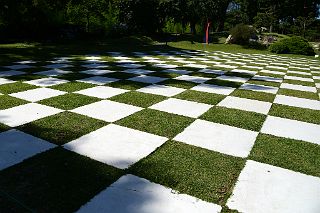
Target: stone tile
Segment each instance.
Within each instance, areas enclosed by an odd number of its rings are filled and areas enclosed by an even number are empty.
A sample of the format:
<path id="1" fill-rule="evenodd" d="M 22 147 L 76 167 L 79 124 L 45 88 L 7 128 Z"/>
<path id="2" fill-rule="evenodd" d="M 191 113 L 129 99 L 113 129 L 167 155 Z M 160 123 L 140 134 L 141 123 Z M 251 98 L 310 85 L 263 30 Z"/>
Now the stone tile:
<path id="1" fill-rule="evenodd" d="M 140 92 L 152 94 L 165 96 L 167 97 L 171 97 L 181 93 L 187 90 L 185 90 L 185 89 L 168 86 L 162 85 L 151 85 L 146 87 L 145 87 L 138 90 L 136 91 Z"/>
<path id="2" fill-rule="evenodd" d="M 130 90 L 127 90 L 115 88 L 104 86 L 98 86 L 96 87 L 90 88 L 75 92 L 75 93 L 99 98 L 104 99 L 110 98 L 114 96 L 128 92 Z"/>
<path id="3" fill-rule="evenodd" d="M 150 107 L 149 108 L 157 110 L 175 114 L 189 117 L 196 118 L 200 116 L 207 111 L 213 106 L 211 105 L 183 100 L 172 98 L 165 100 Z"/>
<path id="4" fill-rule="evenodd" d="M 0 122 L 5 124 L 11 127 L 14 127 L 22 125 L 42 118 L 56 114 L 61 112 L 63 111 L 55 108 L 42 105 L 35 103 L 32 103 L 23 105 L 3 110 L 0 110 Z"/>
<path id="5" fill-rule="evenodd" d="M 318 144 L 320 145 L 320 125 L 313 124 L 300 121 L 293 120 L 276 117 L 272 116 L 268 116 L 261 130 L 262 133 L 264 133 L 281 137 L 289 138 L 291 139 L 307 141 L 308 142 Z"/>
<path id="6" fill-rule="evenodd" d="M 241 85 L 240 89 L 255 91 L 260 92 L 268 93 L 273 94 L 277 94 L 277 93 L 279 89 L 277 87 L 267 86 L 251 84 L 246 83 L 242 85 Z"/>
<path id="7" fill-rule="evenodd" d="M 95 77 L 85 78 L 87 79 L 78 80 L 76 81 L 81 82 L 88 83 L 98 85 L 103 85 L 114 82 L 119 81 L 119 79 L 113 78 L 104 77 L 100 76 L 93 76 Z"/>
<path id="8" fill-rule="evenodd" d="M 75 152 L 106 164 L 108 164 L 121 169 L 125 169 L 136 162 L 150 154 L 157 148 L 167 141 L 167 138 L 120 126 L 112 124 L 90 133 L 84 136 L 69 143 L 64 145 L 64 148 Z"/>
<path id="9" fill-rule="evenodd" d="M 156 77 L 154 76 L 141 75 L 139 76 L 128 79 L 129 80 L 139 82 L 153 84 L 161 82 L 165 80 L 167 80 L 167 78 Z"/>
<path id="10" fill-rule="evenodd" d="M 308 82 L 313 82 L 315 81 L 311 78 L 307 78 L 292 76 L 287 76 L 287 75 L 283 78 L 289 80 L 294 80 Z"/>
<path id="11" fill-rule="evenodd" d="M 320 110 L 320 101 L 316 100 L 312 100 L 308 99 L 294 97 L 282 95 L 277 95 L 274 101 L 274 103 L 291 106 L 303 108 L 318 110 Z"/>
<path id="12" fill-rule="evenodd" d="M 9 69 L 16 70 L 23 69 L 32 68 L 32 66 L 25 64 L 19 64 L 17 65 L 16 63 L 15 65 L 5 66 L 5 67 Z"/>
<path id="13" fill-rule="evenodd" d="M 89 69 L 102 69 L 110 67 L 109 66 L 105 64 L 99 63 L 92 63 L 94 64 L 89 64 L 83 65 L 81 66 Z"/>
<path id="14" fill-rule="evenodd" d="M 15 81 L 9 80 L 4 78 L 0 78 L 0 85 L 1 85 L 17 82 Z"/>
<path id="15" fill-rule="evenodd" d="M 44 87 L 48 87 L 61 84 L 69 82 L 69 81 L 61 79 L 53 78 L 49 77 L 51 78 L 44 78 L 33 80 L 27 81 L 23 83 L 25 83 L 37 86 Z"/>
<path id="16" fill-rule="evenodd" d="M 49 76 L 60 76 L 66 74 L 73 73 L 70 71 L 66 71 L 58 69 L 55 69 L 51 70 L 39 72 L 37 72 L 34 74 Z"/>
<path id="17" fill-rule="evenodd" d="M 218 106 L 230 108 L 239 109 L 241 110 L 255 112 L 263 114 L 268 114 L 269 111 L 272 105 L 272 103 L 255 100 L 248 99 L 230 96 L 228 96 L 218 104 Z"/>
<path id="18" fill-rule="evenodd" d="M 317 89 L 315 87 L 305 86 L 293 84 L 286 83 L 282 83 L 284 84 L 281 84 L 280 88 L 295 90 L 308 92 L 312 92 L 316 93 L 317 91 Z"/>
<path id="19" fill-rule="evenodd" d="M 244 83 L 250 79 L 251 78 L 246 78 L 234 76 L 230 76 L 224 75 L 222 76 L 220 76 L 215 79 L 217 79 L 229 81 Z"/>
<path id="20" fill-rule="evenodd" d="M 154 64 L 153 66 L 155 67 L 167 69 L 174 69 L 178 67 L 177 65 L 164 64 L 160 63 L 161 64 Z"/>
<path id="21" fill-rule="evenodd" d="M 173 69 L 165 69 L 167 70 L 162 70 L 162 72 L 171 73 L 175 74 L 179 74 L 184 75 L 192 73 L 193 72 L 185 70 Z"/>
<path id="22" fill-rule="evenodd" d="M 173 79 L 187 81 L 197 83 L 203 83 L 211 79 L 212 78 L 200 77 L 196 76 L 182 75 L 183 76 L 179 76 Z"/>
<path id="23" fill-rule="evenodd" d="M 223 75 L 228 72 L 220 70 L 205 69 L 202 69 L 202 70 L 197 71 L 200 72 L 210 74 Z"/>
<path id="24" fill-rule="evenodd" d="M 271 82 L 282 83 L 283 79 L 282 78 L 278 78 L 265 76 L 256 75 L 251 79 L 254 80 L 264 81 Z"/>
<path id="25" fill-rule="evenodd" d="M 89 70 L 81 71 L 81 73 L 92 75 L 93 75 L 97 76 L 106 74 L 110 73 L 114 73 L 115 71 L 100 69 L 91 69 Z"/>
<path id="26" fill-rule="evenodd" d="M 190 89 L 193 90 L 203 92 L 218 94 L 224 95 L 228 95 L 232 93 L 235 89 L 236 88 L 221 86 L 209 84 L 200 84 Z"/>
<path id="27" fill-rule="evenodd" d="M 73 67 L 71 65 L 67 64 L 52 64 L 50 65 L 43 66 L 46 68 L 51 69 L 60 69 L 64 68 Z"/>
<path id="28" fill-rule="evenodd" d="M 6 132 L 0 133 L 0 170 L 7 168 L 21 162 L 26 159 L 31 157 L 37 154 L 45 151 L 55 147 L 55 145 L 43 140 L 14 129 L 13 129 Z"/>
<path id="29" fill-rule="evenodd" d="M 34 89 L 21 92 L 15 93 L 10 94 L 10 96 L 25 100 L 32 102 L 35 102 L 49 98 L 54 97 L 61 95 L 66 94 L 66 92 L 64 92 L 48 88 L 38 88 Z"/>
<path id="30" fill-rule="evenodd" d="M 316 177 L 306 175 L 281 168 L 249 160 L 240 175 L 232 195 L 227 202 L 227 206 L 231 209 L 235 209 L 240 212 L 263 213 L 277 212 L 281 213 L 304 212 L 319 212 L 319 206 L 320 184 L 320 179 Z"/>
<path id="31" fill-rule="evenodd" d="M 131 74 L 144 75 L 149 74 L 155 72 L 155 71 L 148 70 L 142 69 L 126 69 L 128 70 L 124 70 L 123 72 Z"/>
<path id="32" fill-rule="evenodd" d="M 107 100 L 105 100 L 98 102 L 94 103 L 71 110 L 71 112 L 73 112 L 84 115 L 94 118 L 102 120 L 108 122 L 114 122 L 130 115 L 143 109 L 143 108 L 125 104 L 115 102 Z"/>
<path id="33" fill-rule="evenodd" d="M 122 177 L 116 182 L 96 196 L 88 203 L 80 208 L 78 213 L 105 212 L 132 213 L 172 213 L 176 212 L 193 213 L 216 213 L 220 212 L 222 208 L 215 204 L 206 202 L 185 194 L 178 193 L 171 189 L 158 184 L 152 183 L 149 181 L 130 174 Z"/>
<path id="34" fill-rule="evenodd" d="M 0 71 L 0 77 L 14 76 L 26 74 L 26 72 L 14 70 L 10 70 L 8 71 Z"/>
<path id="35" fill-rule="evenodd" d="M 192 145 L 215 151 L 234 156 L 239 157 L 244 157 L 244 158 L 248 156 L 254 144 L 256 138 L 259 132 L 255 132 L 238 128 L 220 124 L 210 122 L 201 120 L 197 120 L 175 137 L 174 140 L 186 143 Z"/>

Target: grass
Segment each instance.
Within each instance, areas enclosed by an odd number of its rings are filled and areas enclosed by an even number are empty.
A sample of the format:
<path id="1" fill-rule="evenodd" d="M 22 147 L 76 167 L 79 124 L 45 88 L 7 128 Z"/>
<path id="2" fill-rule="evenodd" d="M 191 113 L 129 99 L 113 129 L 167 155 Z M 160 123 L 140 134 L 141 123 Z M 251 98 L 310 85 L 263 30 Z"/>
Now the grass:
<path id="1" fill-rule="evenodd" d="M 243 84 L 239 82 L 237 82 L 229 81 L 217 79 L 212 79 L 208 81 L 207 80 L 206 84 L 212 84 L 216 85 L 229 87 L 238 88 Z"/>
<path id="2" fill-rule="evenodd" d="M 46 76 L 40 75 L 30 74 L 26 74 L 24 75 L 20 75 L 5 77 L 8 79 L 15 81 L 27 81 L 39 79 L 44 78 L 46 78 Z"/>
<path id="3" fill-rule="evenodd" d="M 131 128 L 150 133 L 162 136 L 169 138 L 172 138 L 182 131 L 194 121 L 194 119 L 190 118 L 169 113 L 159 111 L 150 109 L 145 109 L 121 120 L 116 122 L 117 124 Z"/>
<path id="4" fill-rule="evenodd" d="M 26 124 L 22 126 L 18 127 L 18 129 L 25 132 L 53 143 L 58 145 L 62 145 L 66 143 L 76 139 L 82 136 L 98 129 L 108 124 L 103 121 L 98 120 L 81 115 L 69 112 L 63 112 L 58 114 L 51 116 Z"/>
<path id="5" fill-rule="evenodd" d="M 61 84 L 50 87 L 50 88 L 62 91 L 69 92 L 74 92 L 82 90 L 93 87 L 96 85 L 80 82 L 69 82 L 67 83 Z"/>
<path id="6" fill-rule="evenodd" d="M 28 90 L 34 89 L 38 88 L 36 86 L 24 83 L 19 82 L 15 82 L 15 83 L 6 84 L 2 85 L 0 85 L 0 93 L 7 94 L 15 93 Z"/>
<path id="7" fill-rule="evenodd" d="M 118 102 L 132 105 L 146 108 L 150 106 L 160 102 L 166 99 L 167 98 L 163 96 L 150 94 L 133 91 L 126 93 L 115 96 L 111 98 L 110 99 L 110 100 Z"/>
<path id="8" fill-rule="evenodd" d="M 21 105 L 29 103 L 27 101 L 23 100 L 13 97 L 6 95 L 0 95 L 0 110 L 2 110 L 10 108 Z"/>
<path id="9" fill-rule="evenodd" d="M 253 112 L 249 112 L 236 109 L 231 109 L 223 107 L 213 107 L 199 118 L 202 119 L 213 122 L 232 126 L 259 132 L 266 118 L 266 115 L 261 114 Z"/>
<path id="10" fill-rule="evenodd" d="M 299 85 L 308 86 L 314 87 L 315 86 L 314 82 L 309 82 L 296 80 L 284 79 L 283 83 L 295 84 Z"/>
<path id="11" fill-rule="evenodd" d="M 200 103 L 210 104 L 211 105 L 215 105 L 217 104 L 225 98 L 227 96 L 222 95 L 209 93 L 196 91 L 190 90 L 188 90 L 175 96 L 175 98 L 192 101 Z"/>
<path id="12" fill-rule="evenodd" d="M 74 212 L 82 205 L 87 202 L 97 194 L 118 179 L 123 173 L 122 171 L 112 167 L 60 148 L 57 148 L 50 151 L 40 154 L 21 163 L 0 172 L 0 180 L 1 190 L 14 197 L 35 212 Z M 7 209 L 5 205 L 3 209 Z"/>
<path id="13" fill-rule="evenodd" d="M 279 95 L 294 96 L 292 97 L 304 98 L 308 99 L 319 100 L 319 95 L 317 93 L 309 92 L 300 91 L 287 89 L 279 89 L 278 94 Z"/>
<path id="14" fill-rule="evenodd" d="M 61 109 L 66 110 L 71 110 L 77 108 L 81 106 L 87 105 L 98 101 L 102 99 L 91 97 L 79 94 L 70 93 L 68 94 L 62 95 L 47 99 L 41 101 L 38 103 L 45 105 L 50 106 Z"/>
<path id="15" fill-rule="evenodd" d="M 9 130 L 10 128 L 4 124 L 0 123 L 0 132 L 3 132 Z"/>
<path id="16" fill-rule="evenodd" d="M 159 84 L 168 86 L 180 88 L 189 89 L 198 85 L 197 83 L 181 80 L 173 79 L 172 79 L 168 79 L 166 80 L 159 83 Z"/>
<path id="17" fill-rule="evenodd" d="M 268 86 L 276 87 L 280 87 L 281 83 L 273 82 L 266 81 L 260 80 L 251 80 L 253 79 L 250 80 L 246 83 L 250 84 L 254 84 Z"/>
<path id="18" fill-rule="evenodd" d="M 182 75 L 174 73 L 160 72 L 155 72 L 148 74 L 148 76 L 152 76 L 164 78 L 168 78 L 170 79 L 175 78 L 180 76 Z"/>
<path id="19" fill-rule="evenodd" d="M 108 86 L 122 89 L 131 90 L 136 90 L 147 86 L 150 85 L 150 84 L 139 82 L 127 80 L 120 80 L 120 81 L 109 83 Z"/>
<path id="20" fill-rule="evenodd" d="M 268 102 L 273 102 L 275 98 L 275 96 L 276 95 L 267 93 L 261 92 L 252 91 L 248 90 L 238 89 L 231 93 L 231 96 L 256 100 Z"/>
<path id="21" fill-rule="evenodd" d="M 223 205 L 232 192 L 233 187 L 240 172 L 244 165 L 244 160 L 234 157 L 210 151 L 189 145 L 173 141 L 169 141 L 154 153 L 131 167 L 129 172 L 148 179 L 179 191 L 181 193 L 185 193 L 207 201 Z"/>
<path id="22" fill-rule="evenodd" d="M 320 177 L 320 146 L 316 144 L 284 138 L 282 138 L 264 134 L 260 134 L 257 139 L 249 157 L 250 159 L 288 169 L 295 171 L 300 172 L 311 175 Z"/>
<path id="23" fill-rule="evenodd" d="M 272 107 L 269 112 L 269 115 L 285 118 L 302 121 L 310 123 L 320 124 L 320 111 L 318 110 L 306 109 L 297 107 L 281 105 L 282 104 L 273 104 Z"/>

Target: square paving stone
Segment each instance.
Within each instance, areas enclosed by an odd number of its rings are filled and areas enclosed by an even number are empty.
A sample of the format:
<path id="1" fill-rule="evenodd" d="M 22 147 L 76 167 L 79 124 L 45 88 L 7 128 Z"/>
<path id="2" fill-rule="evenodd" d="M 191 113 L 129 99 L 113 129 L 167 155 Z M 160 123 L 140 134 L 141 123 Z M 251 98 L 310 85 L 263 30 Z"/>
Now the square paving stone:
<path id="1" fill-rule="evenodd" d="M 251 79 L 253 80 L 257 80 L 271 82 L 282 83 L 283 79 L 281 78 L 272 77 L 266 76 L 256 75 Z"/>
<path id="2" fill-rule="evenodd" d="M 183 70 L 177 69 L 165 69 L 167 70 L 162 70 L 162 72 L 168 73 L 179 74 L 183 75 L 192 73 L 192 71 Z"/>
<path id="3" fill-rule="evenodd" d="M 314 87 L 299 85 L 284 83 L 282 84 L 281 84 L 280 88 L 295 90 L 308 92 L 312 92 L 316 93 L 317 91 L 318 90 Z"/>
<path id="4" fill-rule="evenodd" d="M 191 213 L 196 212 L 209 213 L 220 213 L 221 207 L 215 204 L 206 202 L 185 194 L 179 194 L 169 188 L 151 182 L 145 179 L 132 175 L 127 175 L 122 177 L 116 182 L 96 196 L 88 203 L 81 208 L 77 213 L 96 212 L 113 212 L 115 211 L 125 213 L 130 213 L 134 212 L 147 213 L 154 212 L 152 213 L 182 212 Z M 146 197 L 150 197 L 146 203 Z"/>
<path id="5" fill-rule="evenodd" d="M 176 95 L 185 91 L 186 89 L 179 88 L 162 85 L 152 85 L 145 87 L 138 90 L 137 91 L 139 92 L 148 93 L 152 94 L 165 96 L 167 97 L 171 97 Z"/>
<path id="6" fill-rule="evenodd" d="M 128 79 L 128 80 L 133 81 L 145 83 L 152 84 L 158 83 L 163 81 L 167 80 L 167 78 L 155 77 L 153 76 L 142 75 L 135 77 Z"/>
<path id="7" fill-rule="evenodd" d="M 259 92 L 263 92 L 273 94 L 277 94 L 278 90 L 278 88 L 276 87 L 267 86 L 252 84 L 247 83 L 243 84 L 240 88 L 241 89 L 254 91 Z"/>
<path id="8" fill-rule="evenodd" d="M 45 151 L 55 147 L 55 145 L 49 143 L 43 140 L 14 129 L 8 131 L 0 133 L 0 170 L 7 168 L 21 162 L 26 159 L 37 154 Z"/>
<path id="9" fill-rule="evenodd" d="M 45 68 L 54 69 L 60 69 L 65 68 L 72 67 L 72 65 L 66 64 L 52 64 L 50 65 L 44 66 Z"/>
<path id="10" fill-rule="evenodd" d="M 102 120 L 108 122 L 114 122 L 128 116 L 137 112 L 143 109 L 143 108 L 125 104 L 115 102 L 107 100 L 105 100 L 98 102 L 94 103 L 74 109 L 74 110 L 71 111 L 73 112 L 84 115 L 94 118 Z"/>
<path id="11" fill-rule="evenodd" d="M 118 65 L 119 67 L 130 68 L 135 69 L 140 68 L 145 66 L 146 65 L 138 64 L 134 64 L 130 63 L 128 64 L 124 64 Z"/>
<path id="12" fill-rule="evenodd" d="M 32 102 L 36 102 L 42 100 L 66 94 L 66 92 L 64 92 L 48 88 L 39 88 L 35 89 L 29 90 L 22 92 L 14 93 L 10 94 L 10 96 L 25 100 Z"/>
<path id="13" fill-rule="evenodd" d="M 87 79 L 76 80 L 79 82 L 88 83 L 98 85 L 103 85 L 114 82 L 121 80 L 119 79 L 112 78 L 97 76 L 93 76 L 95 77 L 85 78 Z"/>
<path id="14" fill-rule="evenodd" d="M 311 78 L 298 77 L 294 76 L 290 76 L 286 75 L 284 78 L 284 79 L 289 80 L 293 80 L 307 82 L 313 82 L 315 81 Z"/>
<path id="15" fill-rule="evenodd" d="M 203 92 L 218 94 L 223 95 L 228 95 L 232 93 L 235 89 L 236 88 L 220 86 L 216 85 L 208 84 L 200 84 L 190 89 L 193 90 Z"/>
<path id="16" fill-rule="evenodd" d="M 0 85 L 10 84 L 11 83 L 15 83 L 16 81 L 9 80 L 4 78 L 0 78 Z"/>
<path id="17" fill-rule="evenodd" d="M 102 69 L 110 67 L 109 66 L 105 64 L 99 63 L 92 63 L 94 64 L 89 64 L 83 65 L 81 66 L 89 69 Z"/>
<path id="18" fill-rule="evenodd" d="M 23 82 L 25 83 L 37 86 L 44 87 L 48 87 L 61 84 L 69 82 L 69 81 L 61 79 L 53 78 L 49 77 L 51 78 L 44 78 L 28 81 Z"/>
<path id="19" fill-rule="evenodd" d="M 0 71 L 0 77 L 2 77 L 13 76 L 26 74 L 26 72 L 19 71 L 15 70 L 10 70 L 8 71 Z"/>
<path id="20" fill-rule="evenodd" d="M 54 69 L 52 70 L 37 72 L 34 74 L 38 75 L 42 75 L 54 77 L 54 76 L 58 76 L 66 74 L 73 73 L 70 71 L 66 71 L 58 69 Z"/>
<path id="21" fill-rule="evenodd" d="M 195 83 L 203 83 L 211 79 L 212 78 L 201 77 L 195 76 L 184 75 L 180 76 L 173 79 L 179 80 L 188 81 Z"/>
<path id="22" fill-rule="evenodd" d="M 4 66 L 9 69 L 16 70 L 23 69 L 32 68 L 32 66 L 23 64 L 17 64 L 19 65 L 15 64 L 17 65 Z"/>
<path id="23" fill-rule="evenodd" d="M 125 169 L 151 153 L 158 147 L 168 140 L 167 138 L 154 135 L 136 130 L 131 129 L 112 124 L 107 126 L 93 132 L 69 143 L 64 145 L 64 148 L 82 155 L 84 155 L 93 159 L 113 166 L 121 169 Z"/>
<path id="24" fill-rule="evenodd" d="M 99 87 L 95 87 L 83 90 L 76 92 L 75 93 L 84 95 L 99 98 L 104 99 L 108 98 L 121 94 L 128 92 L 129 90 L 120 89 L 111 87 L 103 86 L 97 86 Z"/>
<path id="25" fill-rule="evenodd" d="M 28 123 L 36 120 L 42 118 L 56 114 L 61 112 L 63 111 L 52 107 L 45 106 L 35 103 L 30 103 L 28 104 L 22 105 L 7 109 L 1 110 L 0 111 L 0 122 L 5 124 L 11 127 L 14 127 Z"/>
<path id="26" fill-rule="evenodd" d="M 178 99 L 174 98 L 170 98 L 170 99 L 165 100 L 150 107 L 152 109 L 158 110 L 166 112 L 189 117 L 196 118 L 200 116 L 207 111 L 213 106 L 211 105 L 183 100 Z"/>
<path id="27" fill-rule="evenodd" d="M 225 125 L 210 122 L 202 120 L 197 120 L 188 127 L 181 133 L 177 135 L 174 139 L 175 140 L 203 148 L 238 157 L 246 158 L 249 154 L 257 136 L 258 132 L 251 131 Z"/>
<path id="28" fill-rule="evenodd" d="M 318 100 L 313 100 L 301 98 L 293 97 L 282 95 L 277 95 L 275 99 L 274 103 L 279 104 L 286 105 L 290 106 L 303 108 L 316 110 L 320 110 L 320 101 Z"/>
<path id="29" fill-rule="evenodd" d="M 81 115 L 69 112 L 64 112 L 58 114 L 41 119 L 32 122 L 19 127 L 19 131 L 20 130 L 33 135 L 58 145 L 61 145 L 76 139 L 108 124 L 104 121 L 98 120 Z"/>
<path id="30" fill-rule="evenodd" d="M 154 71 L 142 69 L 126 69 L 128 70 L 124 70 L 123 72 L 131 74 L 142 75 L 150 74 L 151 73 L 156 72 Z"/>
<path id="31" fill-rule="evenodd" d="M 98 76 L 103 75 L 110 73 L 114 73 L 116 71 L 107 70 L 95 69 L 92 69 L 83 71 L 80 72 L 85 74 Z"/>
<path id="32" fill-rule="evenodd" d="M 320 146 L 320 125 L 312 124 L 310 123 L 293 120 L 282 118 L 272 116 L 268 116 L 261 130 L 262 133 L 273 135 L 275 136 L 288 138 L 297 140 L 301 140 L 312 143 L 319 144 Z"/>
<path id="33" fill-rule="evenodd" d="M 269 111 L 272 105 L 272 103 L 261 101 L 248 99 L 235 97 L 231 96 L 228 96 L 217 105 L 223 107 L 224 107 L 237 109 L 254 112 L 264 114 L 268 114 Z"/>
<path id="34" fill-rule="evenodd" d="M 224 76 L 220 76 L 215 79 L 230 81 L 236 82 L 243 83 L 247 82 L 250 78 L 246 78 L 234 76 L 222 75 Z"/>
<path id="35" fill-rule="evenodd" d="M 245 168 L 241 173 L 232 195 L 227 202 L 227 206 L 232 209 L 235 209 L 241 212 L 263 213 L 276 212 L 317 212 L 319 209 L 319 202 L 318 198 L 320 193 L 320 178 L 310 176 L 273 166 L 253 161 L 247 161 Z"/>
<path id="36" fill-rule="evenodd" d="M 74 212 L 100 192 L 123 175 L 122 171 L 117 169 L 66 150 L 59 147 L 37 155 L 21 163 L 0 172 L 0 181 L 1 189 L 34 211 L 39 212 Z"/>

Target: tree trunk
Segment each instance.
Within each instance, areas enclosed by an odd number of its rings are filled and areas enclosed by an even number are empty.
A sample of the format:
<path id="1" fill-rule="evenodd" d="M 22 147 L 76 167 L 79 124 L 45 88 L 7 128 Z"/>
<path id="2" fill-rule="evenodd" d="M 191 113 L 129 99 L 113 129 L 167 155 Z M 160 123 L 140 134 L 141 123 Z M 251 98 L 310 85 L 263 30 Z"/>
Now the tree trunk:
<path id="1" fill-rule="evenodd" d="M 196 23 L 194 22 L 190 22 L 190 27 L 191 33 L 192 35 L 196 35 L 197 31 L 196 33 Z"/>
<path id="2" fill-rule="evenodd" d="M 86 15 L 86 21 L 87 19 L 86 26 L 86 32 L 89 33 L 90 25 L 90 17 L 88 12 Z"/>

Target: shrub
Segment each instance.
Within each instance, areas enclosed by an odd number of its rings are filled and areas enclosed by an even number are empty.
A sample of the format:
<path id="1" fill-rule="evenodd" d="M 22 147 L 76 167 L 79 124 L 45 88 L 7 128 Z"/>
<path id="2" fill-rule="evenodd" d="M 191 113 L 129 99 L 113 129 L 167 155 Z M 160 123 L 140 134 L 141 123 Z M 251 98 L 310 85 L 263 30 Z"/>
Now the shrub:
<path id="1" fill-rule="evenodd" d="M 301 37 L 297 36 L 293 36 L 293 37 L 285 39 L 271 45 L 269 49 L 272 52 L 279 54 L 287 54 L 285 53 L 291 54 L 310 55 L 314 55 L 315 53 L 313 49 L 308 42 L 308 41 Z"/>
<path id="2" fill-rule="evenodd" d="M 240 25 L 237 25 L 230 31 L 233 38 L 233 43 L 238 44 L 247 44 L 249 43 L 249 39 L 255 34 L 255 32 L 253 28 L 247 25 L 242 24 L 238 24 Z"/>
<path id="3" fill-rule="evenodd" d="M 248 48 L 253 49 L 259 50 L 263 50 L 267 49 L 267 46 L 259 42 L 255 41 L 249 41 L 248 45 L 247 46 Z"/>

